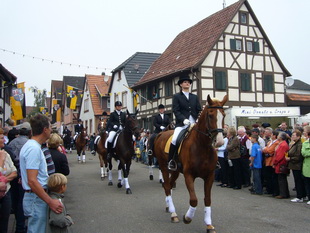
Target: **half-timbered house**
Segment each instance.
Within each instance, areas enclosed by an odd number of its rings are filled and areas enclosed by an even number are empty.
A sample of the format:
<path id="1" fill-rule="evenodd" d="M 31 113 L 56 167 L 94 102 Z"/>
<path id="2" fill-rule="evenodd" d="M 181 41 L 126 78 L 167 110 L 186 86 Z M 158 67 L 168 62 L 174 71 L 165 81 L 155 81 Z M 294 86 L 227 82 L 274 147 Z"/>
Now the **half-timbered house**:
<path id="1" fill-rule="evenodd" d="M 180 90 L 177 84 L 180 74 L 184 72 L 188 73 L 193 80 L 191 91 L 199 96 L 202 105 L 204 105 L 208 95 L 220 99 L 228 93 L 229 100 L 225 106 L 230 107 L 248 107 L 252 108 L 260 106 L 269 107 L 286 107 L 285 98 L 285 78 L 291 75 L 284 65 L 247 0 L 241 0 L 204 19 L 179 34 L 153 64 L 144 76 L 134 86 L 140 95 L 148 98 L 140 98 L 140 118 L 143 126 L 151 129 L 152 116 L 156 113 L 158 104 L 165 104 L 167 112 L 171 114 L 172 96 Z"/>

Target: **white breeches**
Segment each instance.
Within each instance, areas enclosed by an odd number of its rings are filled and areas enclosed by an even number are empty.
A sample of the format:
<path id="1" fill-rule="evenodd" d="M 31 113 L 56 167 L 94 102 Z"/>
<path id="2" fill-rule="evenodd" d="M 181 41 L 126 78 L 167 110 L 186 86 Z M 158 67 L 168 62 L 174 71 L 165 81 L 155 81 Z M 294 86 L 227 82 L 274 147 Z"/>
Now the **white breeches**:
<path id="1" fill-rule="evenodd" d="M 189 125 L 186 125 L 178 127 L 175 128 L 171 143 L 174 145 L 176 145 L 176 143 L 178 136 L 182 130 L 188 127 L 189 127 Z"/>
<path id="2" fill-rule="evenodd" d="M 112 143 L 113 139 L 116 134 L 116 132 L 115 131 L 111 131 L 110 130 L 109 135 L 107 139 L 108 142 Z"/>

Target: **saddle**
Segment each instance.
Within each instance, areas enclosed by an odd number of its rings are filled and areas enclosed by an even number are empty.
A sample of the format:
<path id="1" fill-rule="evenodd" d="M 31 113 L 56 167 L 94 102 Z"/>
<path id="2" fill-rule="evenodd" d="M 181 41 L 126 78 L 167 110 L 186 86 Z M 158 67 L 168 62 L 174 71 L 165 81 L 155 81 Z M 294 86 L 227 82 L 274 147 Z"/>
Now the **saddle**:
<path id="1" fill-rule="evenodd" d="M 183 141 L 191 130 L 192 129 L 191 125 L 190 127 L 184 129 L 179 133 L 176 143 L 177 152 L 176 155 L 178 155 L 180 151 L 181 146 Z M 169 153 L 169 151 L 173 135 L 171 135 L 167 141 L 165 147 L 164 151 L 165 153 Z"/>
<path id="2" fill-rule="evenodd" d="M 112 140 L 113 149 L 114 148 L 115 148 L 117 140 L 118 137 L 122 130 L 117 130 L 115 135 Z M 105 148 L 107 148 L 107 142 L 108 144 L 107 139 L 105 143 Z"/>

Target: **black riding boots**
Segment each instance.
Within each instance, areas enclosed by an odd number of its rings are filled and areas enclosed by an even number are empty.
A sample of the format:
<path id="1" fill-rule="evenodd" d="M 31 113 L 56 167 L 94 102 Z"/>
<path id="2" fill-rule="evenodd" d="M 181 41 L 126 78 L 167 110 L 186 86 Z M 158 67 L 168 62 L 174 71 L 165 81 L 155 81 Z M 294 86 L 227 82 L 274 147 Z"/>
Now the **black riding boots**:
<path id="1" fill-rule="evenodd" d="M 110 160 L 111 159 L 113 154 L 111 153 L 113 153 L 112 150 L 113 146 L 112 143 L 108 142 L 107 143 L 107 159 Z"/>
<path id="2" fill-rule="evenodd" d="M 169 151 L 168 164 L 168 169 L 172 171 L 176 171 L 177 169 L 177 164 L 175 160 L 175 155 L 177 147 L 173 144 L 171 142 Z"/>

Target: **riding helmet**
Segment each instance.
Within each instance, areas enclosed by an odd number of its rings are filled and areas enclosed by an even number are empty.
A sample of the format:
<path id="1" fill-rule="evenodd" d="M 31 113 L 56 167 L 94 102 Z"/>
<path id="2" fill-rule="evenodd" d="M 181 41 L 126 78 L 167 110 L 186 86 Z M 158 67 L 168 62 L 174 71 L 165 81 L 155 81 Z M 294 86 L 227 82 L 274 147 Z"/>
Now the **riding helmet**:
<path id="1" fill-rule="evenodd" d="M 118 106 L 122 106 L 122 103 L 120 101 L 116 101 L 115 103 L 115 107 Z"/>

